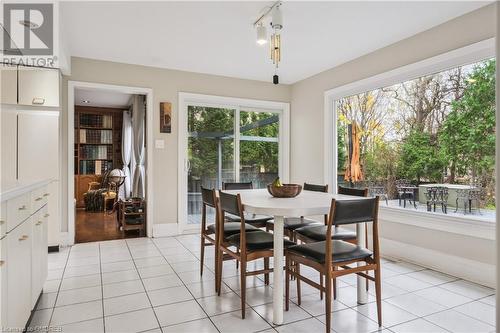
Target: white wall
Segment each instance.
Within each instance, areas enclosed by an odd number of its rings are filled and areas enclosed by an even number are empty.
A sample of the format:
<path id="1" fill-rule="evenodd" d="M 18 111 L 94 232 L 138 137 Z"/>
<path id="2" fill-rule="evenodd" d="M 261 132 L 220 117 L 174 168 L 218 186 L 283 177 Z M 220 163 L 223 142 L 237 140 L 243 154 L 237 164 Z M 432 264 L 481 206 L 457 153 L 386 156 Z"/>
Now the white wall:
<path id="1" fill-rule="evenodd" d="M 62 171 L 63 189 L 62 198 L 67 198 L 67 137 L 67 80 L 79 81 L 149 88 L 153 89 L 154 122 L 146 126 L 152 126 L 154 131 L 154 140 L 159 139 L 165 140 L 165 149 L 155 149 L 153 161 L 154 167 L 154 202 L 150 203 L 149 209 L 154 209 L 155 224 L 172 223 L 177 223 L 177 159 L 178 131 L 177 127 L 178 105 L 178 92 L 188 92 L 212 95 L 276 101 L 283 102 L 290 102 L 290 85 L 273 85 L 272 83 L 230 78 L 218 76 L 119 63 L 72 57 L 71 65 L 71 76 L 63 76 L 63 107 L 62 118 L 63 144 Z M 159 102 L 172 102 L 172 133 L 168 134 L 159 132 Z M 67 204 L 63 201 L 63 221 L 67 221 Z M 63 223 L 62 231 L 67 231 L 67 223 Z"/>

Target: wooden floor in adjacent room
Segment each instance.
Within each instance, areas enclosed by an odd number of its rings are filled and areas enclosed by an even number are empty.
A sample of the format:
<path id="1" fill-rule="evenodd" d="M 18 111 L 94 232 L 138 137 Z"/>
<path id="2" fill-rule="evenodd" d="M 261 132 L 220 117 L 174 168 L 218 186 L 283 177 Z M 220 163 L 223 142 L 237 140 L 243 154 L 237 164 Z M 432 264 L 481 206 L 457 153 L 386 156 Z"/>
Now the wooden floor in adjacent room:
<path id="1" fill-rule="evenodd" d="M 76 243 L 80 243 L 100 241 L 129 238 L 134 238 L 139 237 L 139 231 L 129 231 L 126 233 L 121 232 L 117 225 L 117 220 L 116 213 L 110 214 L 102 212 L 87 212 L 83 209 L 77 209 L 75 228 L 75 239 Z"/>

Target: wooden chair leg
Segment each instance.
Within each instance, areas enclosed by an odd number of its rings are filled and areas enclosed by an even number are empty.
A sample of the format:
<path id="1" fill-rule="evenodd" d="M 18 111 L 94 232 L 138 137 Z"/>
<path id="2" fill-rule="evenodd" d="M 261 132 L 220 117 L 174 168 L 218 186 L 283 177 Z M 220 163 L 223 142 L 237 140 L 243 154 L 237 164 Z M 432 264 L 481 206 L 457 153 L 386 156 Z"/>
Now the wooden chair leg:
<path id="1" fill-rule="evenodd" d="M 201 241 L 200 258 L 200 276 L 202 276 L 203 272 L 204 260 L 205 240 L 202 234 L 201 236 Z"/>
<path id="2" fill-rule="evenodd" d="M 326 294 L 325 300 L 326 304 L 326 332 L 330 332 L 331 330 L 331 308 L 332 298 L 331 300 L 332 294 L 332 281 L 331 276 L 329 272 L 327 272 L 325 276 Z"/>
<path id="3" fill-rule="evenodd" d="M 288 256 L 286 256 L 285 259 L 285 310 L 288 311 L 289 311 L 289 297 L 290 277 L 290 260 Z"/>
<path id="4" fill-rule="evenodd" d="M 245 315 L 246 289 L 246 261 L 242 260 L 240 267 L 240 277 L 241 297 L 241 311 L 242 319 L 245 319 Z"/>
<path id="5" fill-rule="evenodd" d="M 297 276 L 296 280 L 297 292 L 297 301 L 298 305 L 301 305 L 301 289 L 300 280 Z M 295 268 L 297 275 L 300 275 L 300 263 L 296 262 L 295 265 L 296 265 Z"/>
<path id="6" fill-rule="evenodd" d="M 382 325 L 382 314 L 381 293 L 381 279 L 380 264 L 378 264 L 376 269 L 375 272 L 375 286 L 376 296 L 377 310 L 378 322 L 380 328 Z"/>
<path id="7" fill-rule="evenodd" d="M 268 270 L 269 268 L 269 259 L 270 258 L 266 257 L 264 259 L 264 269 Z M 264 275 L 265 285 L 269 285 L 270 281 L 269 283 L 269 273 L 265 273 Z"/>
<path id="8" fill-rule="evenodd" d="M 332 280 L 333 286 L 333 299 L 336 300 L 337 296 L 336 292 L 337 292 L 336 282 L 336 278 L 333 278 Z M 336 266 L 333 266 L 333 269 L 334 271 L 338 269 L 337 268 Z"/>
<path id="9" fill-rule="evenodd" d="M 217 270 L 218 274 L 217 285 L 217 291 L 219 297 L 221 295 L 222 275 L 223 266 L 223 262 L 224 252 L 219 249 L 218 248 L 217 263 Z"/>
<path id="10" fill-rule="evenodd" d="M 323 274 L 321 273 L 319 273 L 320 285 L 322 288 L 323 286 Z M 320 290 L 320 299 L 323 300 L 323 290 Z"/>

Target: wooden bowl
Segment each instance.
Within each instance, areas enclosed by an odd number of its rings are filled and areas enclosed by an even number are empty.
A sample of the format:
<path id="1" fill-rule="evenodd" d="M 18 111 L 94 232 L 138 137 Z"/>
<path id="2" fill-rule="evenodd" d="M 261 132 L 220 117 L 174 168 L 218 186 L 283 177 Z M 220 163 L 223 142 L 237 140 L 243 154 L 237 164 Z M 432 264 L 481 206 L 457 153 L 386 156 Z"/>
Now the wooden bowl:
<path id="1" fill-rule="evenodd" d="M 302 185 L 296 184 L 284 184 L 281 186 L 273 186 L 272 184 L 268 184 L 270 185 L 267 185 L 268 192 L 274 197 L 281 198 L 291 198 L 295 197 L 301 193 L 302 189 Z"/>

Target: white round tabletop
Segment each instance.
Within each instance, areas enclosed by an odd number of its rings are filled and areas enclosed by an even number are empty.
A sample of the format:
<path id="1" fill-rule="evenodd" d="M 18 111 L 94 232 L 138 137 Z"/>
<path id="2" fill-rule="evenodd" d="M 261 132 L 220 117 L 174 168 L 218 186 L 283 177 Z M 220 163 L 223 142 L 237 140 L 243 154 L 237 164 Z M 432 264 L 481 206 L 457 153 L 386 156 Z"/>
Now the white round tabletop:
<path id="1" fill-rule="evenodd" d="M 332 199 L 341 200 L 345 200 L 362 199 L 358 197 L 351 196 L 303 190 L 296 198 L 277 198 L 270 195 L 266 189 L 254 189 L 252 190 L 239 190 L 225 191 L 223 192 L 234 194 L 240 193 L 242 203 L 245 211 L 249 213 L 276 216 L 302 216 L 321 215 L 328 214 L 331 205 Z"/>

